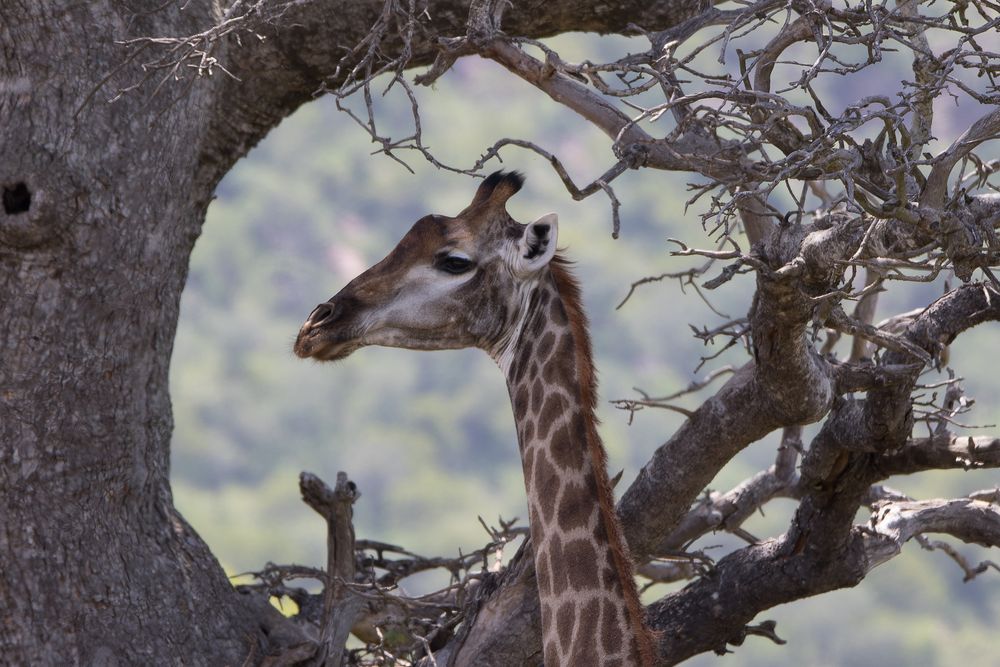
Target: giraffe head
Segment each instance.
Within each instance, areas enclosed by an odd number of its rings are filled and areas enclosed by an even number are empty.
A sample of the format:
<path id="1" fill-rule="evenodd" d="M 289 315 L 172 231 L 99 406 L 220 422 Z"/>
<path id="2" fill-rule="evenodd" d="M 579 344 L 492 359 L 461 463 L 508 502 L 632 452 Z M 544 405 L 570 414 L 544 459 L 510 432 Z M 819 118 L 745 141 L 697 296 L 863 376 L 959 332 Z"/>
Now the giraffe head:
<path id="1" fill-rule="evenodd" d="M 300 357 L 327 360 L 342 359 L 361 347 L 372 345 L 428 350 L 480 347 L 498 359 L 509 346 L 514 325 L 531 288 L 547 268 L 555 253 L 557 237 L 557 216 L 552 212 L 529 224 L 518 223 L 506 212 L 505 202 L 522 187 L 524 179 L 518 172 L 496 172 L 483 181 L 469 206 L 455 217 L 428 215 L 417 221 L 387 257 L 351 281 L 340 292 L 314 309 L 300 329 L 293 351 Z"/>

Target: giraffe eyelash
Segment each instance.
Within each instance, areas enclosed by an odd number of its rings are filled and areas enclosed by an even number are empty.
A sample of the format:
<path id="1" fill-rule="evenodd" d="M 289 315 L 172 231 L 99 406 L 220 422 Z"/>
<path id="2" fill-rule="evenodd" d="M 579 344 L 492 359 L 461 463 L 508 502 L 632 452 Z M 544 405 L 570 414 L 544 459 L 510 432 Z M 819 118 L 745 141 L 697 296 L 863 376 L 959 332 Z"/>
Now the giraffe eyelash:
<path id="1" fill-rule="evenodd" d="M 443 254 L 436 257 L 434 267 L 449 274 L 458 275 L 465 273 L 474 268 L 474 262 L 469 258 L 463 255 L 457 254 Z"/>

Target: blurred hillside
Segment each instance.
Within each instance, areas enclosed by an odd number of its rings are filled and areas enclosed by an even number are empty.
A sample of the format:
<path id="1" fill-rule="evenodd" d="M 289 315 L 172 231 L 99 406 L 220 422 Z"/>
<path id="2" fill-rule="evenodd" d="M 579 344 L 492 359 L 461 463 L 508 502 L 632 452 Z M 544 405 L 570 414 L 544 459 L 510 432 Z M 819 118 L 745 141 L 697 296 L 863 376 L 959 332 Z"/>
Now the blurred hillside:
<path id="1" fill-rule="evenodd" d="M 172 388 L 175 422 L 172 478 L 177 504 L 231 573 L 254 569 L 269 561 L 323 564 L 325 526 L 298 498 L 297 474 L 307 469 L 332 482 L 337 470 L 346 470 L 364 494 L 356 507 L 357 534 L 433 555 L 481 546 L 485 538 L 476 518 L 526 516 L 513 421 L 502 375 L 484 353 L 473 350 L 434 353 L 368 348 L 333 366 L 304 362 L 290 354 L 295 333 L 312 308 L 386 253 L 417 218 L 431 212 L 454 214 L 470 201 L 476 181 L 427 166 L 418 155 L 409 156 L 413 174 L 374 150 L 366 135 L 326 99 L 303 108 L 241 162 L 223 182 L 194 255 L 174 354 Z M 630 420 L 606 400 L 635 396 L 634 387 L 665 395 L 694 379 L 700 357 L 718 351 L 692 338 L 689 324 L 712 327 L 748 310 L 753 277 L 741 276 L 709 295 L 717 315 L 690 288 L 683 295 L 674 280 L 642 287 L 621 310 L 614 310 L 634 280 L 693 265 L 669 255 L 668 236 L 705 248 L 712 244 L 698 222 L 698 205 L 685 215 L 686 178 L 661 172 L 629 172 L 614 183 L 622 203 L 622 238 L 611 240 L 609 203 L 602 195 L 574 203 L 543 159 L 510 149 L 502 167 L 524 170 L 529 182 L 508 208 L 522 222 L 554 210 L 560 215 L 560 244 L 577 264 L 592 325 L 601 384 L 603 433 L 613 471 L 624 469 L 622 489 L 680 422 L 676 413 L 643 411 Z M 1000 575 L 988 573 L 968 585 L 944 554 L 923 552 L 912 543 L 905 554 L 875 572 L 857 590 L 837 592 L 766 613 L 789 644 L 781 648 L 754 638 L 721 665 L 873 665 L 997 665 L 996 627 L 1000 618 Z M 440 160 L 465 167 L 502 136 L 530 139 L 562 157 L 578 183 L 587 183 L 611 165 L 608 139 L 489 62 L 464 60 L 432 90 L 420 90 L 425 139 Z M 1000 352 L 996 329 L 980 328 L 963 337 L 951 360 L 978 405 L 971 418 L 978 424 L 1000 424 L 1000 398 L 988 360 Z M 1000 483 L 996 472 L 956 472 L 893 480 L 890 484 L 919 498 L 958 494 Z M 712 488 L 726 489 L 773 461 L 774 440 L 753 445 L 719 475 Z M 896 286 L 880 303 L 880 318 L 926 303 L 943 288 L 933 284 Z M 779 501 L 745 527 L 759 537 L 782 532 L 793 507 Z M 386 125 L 404 128 L 410 106 L 391 96 L 382 109 Z M 731 349 L 696 373 L 745 361 L 745 352 Z M 710 552 L 719 557 L 736 544 L 719 535 L 701 546 L 725 545 Z M 717 664 L 720 658 L 703 655 L 691 664 Z M 992 555 L 973 548 L 976 559 Z"/>

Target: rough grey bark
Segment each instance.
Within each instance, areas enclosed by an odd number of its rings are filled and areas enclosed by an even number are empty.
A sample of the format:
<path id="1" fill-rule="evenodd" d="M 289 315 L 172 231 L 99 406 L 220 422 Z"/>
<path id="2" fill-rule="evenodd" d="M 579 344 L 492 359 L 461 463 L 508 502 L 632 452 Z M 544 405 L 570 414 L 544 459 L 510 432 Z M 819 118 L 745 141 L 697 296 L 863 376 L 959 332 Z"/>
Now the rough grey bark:
<path id="1" fill-rule="evenodd" d="M 0 355 L 0 611 L 0 652 L 10 664 L 107 664 L 189 662 L 224 664 L 249 653 L 262 639 L 260 608 L 235 596 L 221 569 L 198 536 L 173 509 L 168 477 L 171 418 L 167 373 L 188 256 L 198 234 L 213 184 L 196 180 L 197 147 L 204 143 L 207 127 L 197 120 L 211 99 L 211 87 L 196 88 L 181 99 L 174 89 L 153 100 L 147 94 L 128 96 L 110 106 L 101 95 L 84 104 L 99 80 L 123 60 L 116 36 L 194 29 L 209 18 L 201 6 L 182 12 L 135 13 L 112 3 L 14 3 L 0 7 L 0 107 L 4 211 L 0 213 Z M 15 203 L 9 193 L 21 190 L 23 197 Z"/>
<path id="2" fill-rule="evenodd" d="M 188 261 L 214 187 L 234 162 L 332 76 L 343 44 L 354 44 L 369 30 L 382 2 L 239 3 L 229 11 L 252 8 L 253 29 L 267 39 L 221 37 L 213 53 L 240 81 L 222 75 L 157 85 L 161 70 L 111 104 L 106 100 L 141 80 L 148 44 L 123 47 L 116 40 L 200 34 L 225 18 L 213 2 L 131 3 L 123 1 L 13 0 L 0 4 L 0 185 L 3 189 L 0 234 L 0 511 L 0 652 L 10 664 L 250 664 L 299 640 L 262 598 L 236 594 L 204 543 L 174 510 L 168 480 L 171 416 L 167 372 Z M 537 35 L 573 30 L 620 30 L 638 16 L 668 17 L 684 4 L 577 3 L 562 0 L 510 15 L 521 33 Z M 460 32 L 468 10 L 464 2 L 437 2 L 429 9 L 434 20 L 414 40 L 414 64 L 429 62 L 435 31 Z"/>

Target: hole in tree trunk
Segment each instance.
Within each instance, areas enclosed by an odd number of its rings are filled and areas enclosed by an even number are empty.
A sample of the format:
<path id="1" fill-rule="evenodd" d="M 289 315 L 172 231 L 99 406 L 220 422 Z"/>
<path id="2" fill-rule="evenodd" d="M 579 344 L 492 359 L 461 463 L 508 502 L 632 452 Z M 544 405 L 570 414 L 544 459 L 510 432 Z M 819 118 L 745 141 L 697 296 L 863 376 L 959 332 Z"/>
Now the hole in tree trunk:
<path id="1" fill-rule="evenodd" d="M 4 210 L 8 215 L 12 215 L 28 211 L 31 203 L 31 194 L 24 182 L 19 182 L 11 186 L 4 186 L 3 191 L 2 198 Z"/>

